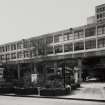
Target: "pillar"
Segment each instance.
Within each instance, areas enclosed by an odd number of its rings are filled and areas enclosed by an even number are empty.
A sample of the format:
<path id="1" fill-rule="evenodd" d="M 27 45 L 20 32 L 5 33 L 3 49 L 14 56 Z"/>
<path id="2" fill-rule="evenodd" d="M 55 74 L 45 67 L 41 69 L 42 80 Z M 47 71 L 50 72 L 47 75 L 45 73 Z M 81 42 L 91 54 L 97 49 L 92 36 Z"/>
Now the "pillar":
<path id="1" fill-rule="evenodd" d="M 82 70 L 82 59 L 78 59 L 78 66 L 79 72 L 78 70 L 79 76 L 78 74 L 79 78 L 79 84 L 82 80 L 81 76 Z"/>
<path id="2" fill-rule="evenodd" d="M 18 80 L 20 79 L 20 64 L 17 64 L 18 68 L 17 66 L 17 70 Z"/>
<path id="3" fill-rule="evenodd" d="M 34 69 L 33 71 L 36 75 L 37 73 L 37 68 L 35 63 L 34 62 L 34 66 L 33 70 Z"/>
<path id="4" fill-rule="evenodd" d="M 57 62 L 54 62 L 54 71 L 56 74 L 57 70 Z"/>

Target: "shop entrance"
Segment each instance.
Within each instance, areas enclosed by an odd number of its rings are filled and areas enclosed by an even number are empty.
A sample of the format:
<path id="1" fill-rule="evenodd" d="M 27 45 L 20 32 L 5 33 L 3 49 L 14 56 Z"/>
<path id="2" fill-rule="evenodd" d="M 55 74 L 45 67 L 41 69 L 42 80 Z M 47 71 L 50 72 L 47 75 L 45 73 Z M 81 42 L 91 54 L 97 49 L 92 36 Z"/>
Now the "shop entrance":
<path id="1" fill-rule="evenodd" d="M 93 57 L 84 58 L 82 62 L 82 77 L 83 81 L 105 81 L 105 56 L 99 56 L 101 57 L 97 56 L 99 57 L 95 56 Z"/>

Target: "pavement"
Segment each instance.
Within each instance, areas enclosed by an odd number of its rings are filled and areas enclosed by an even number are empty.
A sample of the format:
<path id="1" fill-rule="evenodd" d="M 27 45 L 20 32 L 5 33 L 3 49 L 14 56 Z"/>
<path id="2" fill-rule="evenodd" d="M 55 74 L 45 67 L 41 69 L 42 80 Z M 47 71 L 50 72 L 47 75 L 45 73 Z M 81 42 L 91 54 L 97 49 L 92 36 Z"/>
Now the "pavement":
<path id="1" fill-rule="evenodd" d="M 46 96 L 32 95 L 23 96 L 21 97 L 26 97 L 41 98 L 48 98 L 61 99 L 65 99 L 78 100 L 93 101 L 105 102 L 105 83 L 103 82 L 84 82 L 83 84 L 82 82 L 80 88 L 76 88 L 78 89 L 72 91 L 69 95 L 63 96 Z"/>
<path id="2" fill-rule="evenodd" d="M 86 100 L 84 99 L 89 100 L 97 100 L 102 101 L 100 100 L 105 101 L 105 83 L 101 83 L 97 82 L 99 83 L 89 82 L 91 83 L 82 83 L 80 88 L 77 89 L 72 92 L 70 92 L 72 93 L 66 96 L 60 96 L 58 97 L 65 98 L 78 99 L 82 99 Z"/>

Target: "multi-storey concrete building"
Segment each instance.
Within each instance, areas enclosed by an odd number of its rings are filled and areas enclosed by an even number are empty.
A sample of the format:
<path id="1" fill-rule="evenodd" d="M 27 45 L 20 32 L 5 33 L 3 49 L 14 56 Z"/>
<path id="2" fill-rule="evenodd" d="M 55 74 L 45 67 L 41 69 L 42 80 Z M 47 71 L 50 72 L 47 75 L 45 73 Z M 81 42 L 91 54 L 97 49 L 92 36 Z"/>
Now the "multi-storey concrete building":
<path id="1" fill-rule="evenodd" d="M 20 78 L 25 75 L 23 74 L 26 73 L 27 75 L 26 71 L 30 71 L 30 73 L 39 74 L 40 82 L 40 83 L 45 81 L 46 76 L 44 75 L 61 72 L 60 71 L 59 67 L 60 68 L 62 64 L 64 64 L 68 67 L 73 68 L 78 65 L 81 67 L 81 62 L 80 61 L 86 66 L 81 68 L 86 68 L 88 64 L 88 68 L 90 67 L 89 62 L 91 60 L 91 64 L 96 65 L 104 64 L 105 60 L 105 15 L 105 4 L 102 5 L 96 6 L 95 11 L 96 11 L 96 15 L 88 18 L 87 21 L 87 25 L 71 28 L 57 32 L 47 34 L 36 37 L 28 38 L 30 39 L 25 39 L 18 41 L 0 45 L 0 60 L 1 64 L 5 64 L 8 65 L 7 68 L 11 67 L 11 72 L 16 71 L 18 72 L 13 74 L 15 75 L 17 74 L 16 78 Z M 75 60 L 79 61 L 80 62 L 75 62 Z M 103 66 L 102 70 L 105 67 Z M 105 72 L 105 71 L 101 70 L 103 71 L 104 74 Z M 9 66 L 13 65 L 12 66 L 12 67 Z"/>

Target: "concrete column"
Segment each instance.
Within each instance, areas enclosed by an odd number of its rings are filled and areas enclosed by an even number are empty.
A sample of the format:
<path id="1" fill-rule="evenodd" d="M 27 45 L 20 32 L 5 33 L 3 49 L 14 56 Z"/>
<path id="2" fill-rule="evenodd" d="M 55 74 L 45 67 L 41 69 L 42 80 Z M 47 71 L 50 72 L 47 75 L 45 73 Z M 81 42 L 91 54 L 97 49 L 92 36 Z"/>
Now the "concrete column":
<path id="1" fill-rule="evenodd" d="M 18 81 L 20 78 L 20 64 L 17 64 L 18 68 L 17 66 L 18 77 Z"/>
<path id="2" fill-rule="evenodd" d="M 54 45 L 55 41 L 54 43 L 54 34 L 53 37 L 53 54 L 55 54 Z"/>
<path id="3" fill-rule="evenodd" d="M 34 73 L 37 74 L 37 68 L 35 62 L 34 65 Z"/>
<path id="4" fill-rule="evenodd" d="M 57 70 L 57 62 L 54 62 L 54 71 L 56 74 Z"/>
<path id="5" fill-rule="evenodd" d="M 86 41 L 85 36 L 85 26 L 83 30 L 84 34 L 84 50 L 86 50 L 85 45 Z"/>
<path id="6" fill-rule="evenodd" d="M 96 27 L 96 48 L 98 48 L 98 40 L 97 29 L 97 25 Z"/>
<path id="7" fill-rule="evenodd" d="M 78 59 L 78 68 L 79 72 L 78 70 L 79 76 L 79 83 L 83 80 L 81 79 L 82 67 L 82 59 Z"/>
<path id="8" fill-rule="evenodd" d="M 73 48 L 73 54 L 74 52 L 74 31 L 72 32 L 73 36 L 73 42 L 72 40 Z"/>

